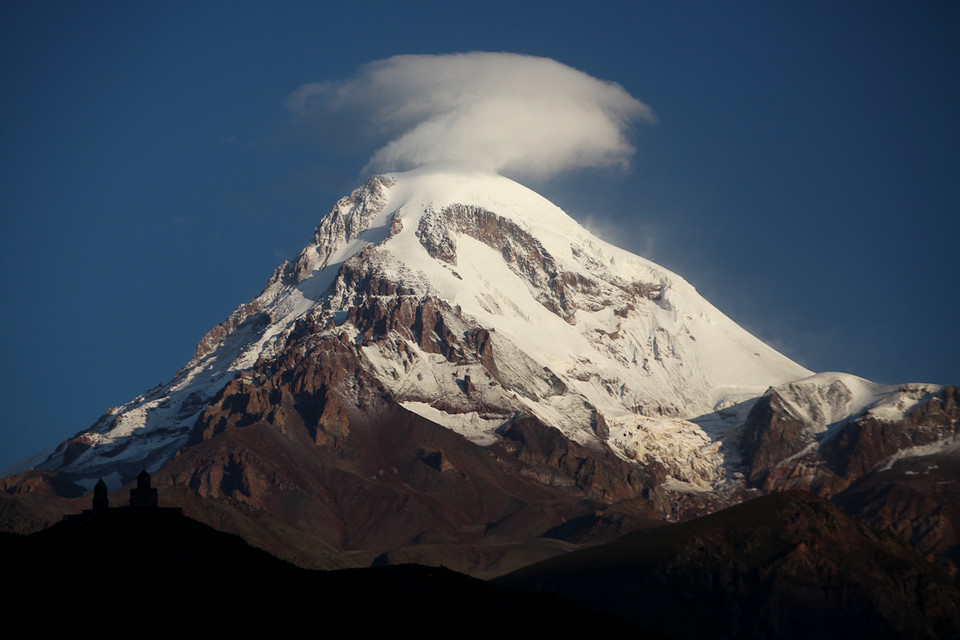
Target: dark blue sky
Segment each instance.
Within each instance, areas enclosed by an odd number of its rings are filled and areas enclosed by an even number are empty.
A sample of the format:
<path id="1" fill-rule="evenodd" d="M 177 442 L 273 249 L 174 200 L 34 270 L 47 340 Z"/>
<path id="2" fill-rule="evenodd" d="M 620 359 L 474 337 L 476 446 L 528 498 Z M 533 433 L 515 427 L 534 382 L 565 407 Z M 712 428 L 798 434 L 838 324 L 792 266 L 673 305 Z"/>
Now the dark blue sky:
<path id="1" fill-rule="evenodd" d="M 90 426 L 102 412 L 173 376 L 206 331 L 259 291 L 276 265 L 302 248 L 321 216 L 361 180 L 360 171 L 374 147 L 347 131 L 319 137 L 291 124 L 283 101 L 303 83 L 347 78 L 363 63 L 399 54 L 503 51 L 549 57 L 601 79 L 615 81 L 652 108 L 659 122 L 637 127 L 633 140 L 638 150 L 628 171 L 585 171 L 530 185 L 619 244 L 680 273 L 729 316 L 810 369 L 846 371 L 881 382 L 960 383 L 957 241 L 960 236 L 960 10 L 955 2 L 758 2 L 368 3 L 332 8 L 318 2 L 123 2 L 5 2 L 0 9 L 0 112 L 2 227 L 3 364 L 0 464 L 11 462 Z"/>

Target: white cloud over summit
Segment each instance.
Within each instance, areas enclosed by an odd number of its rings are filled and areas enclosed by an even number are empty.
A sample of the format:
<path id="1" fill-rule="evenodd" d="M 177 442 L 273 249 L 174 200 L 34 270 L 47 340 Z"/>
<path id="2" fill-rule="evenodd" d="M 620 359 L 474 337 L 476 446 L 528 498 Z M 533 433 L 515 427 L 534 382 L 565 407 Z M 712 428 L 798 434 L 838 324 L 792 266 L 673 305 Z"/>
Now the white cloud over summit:
<path id="1" fill-rule="evenodd" d="M 514 54 L 476 52 L 446 55 L 402 55 L 364 65 L 355 77 L 341 81 L 304 84 L 289 96 L 287 105 L 293 115 L 304 118 L 345 119 L 358 125 L 380 146 L 373 154 L 366 169 L 374 171 L 403 170 L 433 163 L 457 163 L 523 177 L 546 178 L 568 170 L 590 167 L 624 166 L 635 150 L 627 136 L 634 122 L 654 120 L 650 109 L 615 83 L 602 81 L 551 59 Z"/>

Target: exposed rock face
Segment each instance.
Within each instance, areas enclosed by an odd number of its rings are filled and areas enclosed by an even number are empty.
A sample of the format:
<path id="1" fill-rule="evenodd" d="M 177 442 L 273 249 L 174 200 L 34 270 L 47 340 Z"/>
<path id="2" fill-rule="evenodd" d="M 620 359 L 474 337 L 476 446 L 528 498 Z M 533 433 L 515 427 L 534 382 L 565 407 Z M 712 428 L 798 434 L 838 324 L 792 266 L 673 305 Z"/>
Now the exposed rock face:
<path id="1" fill-rule="evenodd" d="M 500 432 L 505 440 L 503 448 L 516 454 L 520 459 L 533 465 L 532 470 L 541 481 L 551 485 L 563 485 L 571 483 L 587 495 L 607 503 L 611 503 L 634 499 L 663 481 L 662 471 L 655 467 L 641 468 L 623 461 L 608 450 L 591 451 L 565 438 L 556 430 L 545 426 L 533 417 L 520 417 L 510 423 Z"/>
<path id="2" fill-rule="evenodd" d="M 254 323 L 258 321 L 262 323 L 269 321 L 261 312 L 263 307 L 257 299 L 239 306 L 230 316 L 205 334 L 196 347 L 192 359 L 197 360 L 211 353 L 230 334 L 234 332 L 245 322 L 252 319 Z"/>
<path id="3" fill-rule="evenodd" d="M 793 382 L 770 390 L 760 398 L 751 410 L 744 428 L 742 447 L 750 463 L 750 480 L 755 483 L 775 465 L 799 453 L 816 442 L 817 436 L 826 429 L 828 425 L 849 415 L 848 405 L 853 396 L 850 390 L 841 380 L 835 380 L 827 386 L 810 381 Z"/>
<path id="4" fill-rule="evenodd" d="M 387 202 L 385 187 L 391 186 L 394 181 L 386 176 L 373 176 L 361 187 L 346 197 L 342 198 L 316 228 L 312 242 L 300 253 L 289 273 L 283 273 L 287 278 L 299 283 L 311 276 L 313 272 L 330 265 L 339 247 L 356 239 L 369 228 L 371 222 L 383 209 Z"/>
<path id="5" fill-rule="evenodd" d="M 631 283 L 616 281 L 599 263 L 586 261 L 591 269 L 604 277 L 596 279 L 589 275 L 561 270 L 555 259 L 536 238 L 515 223 L 483 208 L 469 205 L 455 204 L 440 211 L 430 210 L 421 219 L 417 231 L 417 236 L 430 255 L 453 266 L 457 266 L 457 249 L 456 238 L 458 234 L 471 237 L 498 251 L 512 270 L 525 280 L 536 293 L 537 300 L 550 311 L 572 323 L 576 311 L 580 308 L 596 311 L 612 306 L 622 309 L 632 305 L 630 300 L 639 296 L 654 301 L 659 301 L 662 287 L 659 283 L 635 282 Z"/>
<path id="6" fill-rule="evenodd" d="M 892 421 L 868 413 L 854 419 L 832 439 L 825 444 L 825 455 L 829 467 L 842 477 L 847 479 L 859 477 L 872 470 L 881 462 L 902 451 L 956 440 L 960 434 L 960 388 L 947 386 L 925 398 L 901 419 Z"/>
<path id="7" fill-rule="evenodd" d="M 954 485 L 960 471 L 960 389 L 948 385 L 931 392 L 907 386 L 901 388 L 903 410 L 891 413 L 889 407 L 875 406 L 834 422 L 823 410 L 823 399 L 833 397 L 832 406 L 839 406 L 838 400 L 850 396 L 838 391 L 838 380 L 827 387 L 806 383 L 807 394 L 797 394 L 795 383 L 785 389 L 772 389 L 753 407 L 744 429 L 743 442 L 751 482 L 766 492 L 800 488 L 833 498 L 841 506 L 877 526 L 892 530 L 952 572 L 956 572 L 960 535 L 960 498 Z"/>
<path id="8" fill-rule="evenodd" d="M 751 411 L 744 429 L 743 447 L 750 469 L 750 481 L 769 491 L 803 488 L 829 496 L 837 493 L 896 454 L 927 446 L 945 446 L 956 441 L 960 433 L 960 412 L 957 387 L 947 386 L 925 395 L 906 413 L 892 417 L 887 413 L 870 409 L 848 418 L 842 417 L 827 429 L 827 419 L 813 401 L 788 402 L 780 389 L 772 389 L 760 399 Z M 838 380 L 821 397 L 844 398 L 850 395 L 838 391 Z M 805 409 L 808 416 L 799 415 Z"/>
<path id="9" fill-rule="evenodd" d="M 361 187 L 339 201 L 317 227 L 311 242 L 301 252 L 293 262 L 285 262 L 275 270 L 267 285 L 300 283 L 310 277 L 313 272 L 328 265 L 338 246 L 355 240 L 368 226 L 372 218 L 381 212 L 386 203 L 384 188 L 391 185 L 392 181 L 385 176 L 373 176 Z M 193 362 L 209 354 L 243 323 L 251 318 L 262 323 L 269 323 L 270 317 L 264 313 L 264 303 L 260 297 L 240 306 L 224 321 L 209 331 L 198 344 L 193 356 Z"/>
<path id="10" fill-rule="evenodd" d="M 643 500 L 662 478 L 621 460 L 610 449 L 581 447 L 531 416 L 519 416 L 504 425 L 497 443 L 483 448 L 408 411 L 363 367 L 363 346 L 385 340 L 386 327 L 401 327 L 419 344 L 454 361 L 463 361 L 465 341 L 497 372 L 489 334 L 479 329 L 457 338 L 445 329 L 436 302 L 427 300 L 414 309 L 399 302 L 389 309 L 358 310 L 355 322 L 362 333 L 359 343 L 328 331 L 308 319 L 298 322 L 280 355 L 260 362 L 225 386 L 197 420 L 190 442 L 176 459 L 157 474 L 158 480 L 189 487 L 203 497 L 235 500 L 277 515 L 283 522 L 336 549 L 365 552 L 369 559 L 409 544 L 507 542 L 520 530 L 533 537 L 567 519 L 595 512 L 622 500 L 639 500 L 631 511 L 654 517 L 655 503 Z M 462 405 L 456 407 L 503 413 L 509 406 L 488 406 L 471 381 L 464 386 Z M 483 572 L 484 565 L 465 569 Z"/>
<path id="11" fill-rule="evenodd" d="M 342 397 L 355 407 L 360 403 L 376 406 L 386 391 L 360 367 L 357 346 L 328 334 L 321 336 L 308 333 L 310 322 L 306 320 L 304 328 L 291 334 L 291 347 L 270 362 L 262 362 L 229 383 L 201 415 L 194 428 L 192 442 L 208 440 L 226 429 L 244 427 L 259 421 L 269 423 L 284 432 L 288 425 L 304 428 L 316 444 L 335 446 L 349 434 L 350 423 Z"/>

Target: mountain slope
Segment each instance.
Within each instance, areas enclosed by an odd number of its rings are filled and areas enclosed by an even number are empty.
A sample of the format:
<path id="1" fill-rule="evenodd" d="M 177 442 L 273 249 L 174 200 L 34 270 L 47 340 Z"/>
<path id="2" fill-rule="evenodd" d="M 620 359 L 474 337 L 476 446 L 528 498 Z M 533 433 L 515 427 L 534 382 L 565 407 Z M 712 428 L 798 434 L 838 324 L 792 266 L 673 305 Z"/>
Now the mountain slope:
<path id="1" fill-rule="evenodd" d="M 960 591 L 956 583 L 935 569 L 904 544 L 841 513 L 827 501 L 802 492 L 787 492 L 759 498 L 698 520 L 642 531 L 608 544 L 576 552 L 533 565 L 496 580 L 499 584 L 558 595 L 590 609 L 616 614 L 677 638 L 809 638 L 814 637 L 951 638 L 960 631 Z"/>
<path id="2" fill-rule="evenodd" d="M 132 629 L 142 638 L 247 636 L 253 633 L 295 635 L 320 625 L 360 625 L 369 633 L 388 634 L 404 628 L 415 629 L 423 636 L 438 637 L 455 629 L 458 637 L 485 638 L 509 628 L 526 634 L 547 633 L 557 638 L 572 632 L 601 630 L 643 638 L 660 638 L 620 619 L 594 614 L 557 599 L 504 589 L 442 568 L 403 566 L 361 570 L 307 571 L 273 558 L 235 536 L 227 535 L 179 514 L 150 509 L 118 509 L 60 524 L 26 537 L 0 534 L 0 553 L 4 559 L 5 607 L 50 633 L 70 635 L 81 626 L 97 626 L 113 634 Z"/>
<path id="3" fill-rule="evenodd" d="M 957 409 L 952 394 L 932 385 L 884 387 L 843 374 L 812 374 L 735 325 L 676 274 L 597 239 L 543 197 L 504 177 L 460 169 L 434 167 L 370 178 L 322 219 L 303 252 L 277 269 L 260 295 L 239 307 L 200 341 L 192 358 L 173 380 L 105 413 L 91 428 L 18 466 L 55 472 L 58 496 L 92 486 L 102 476 L 113 489 L 131 481 L 143 467 L 197 495 L 256 509 L 317 543 L 367 560 L 430 544 L 446 562 L 458 555 L 445 548 L 472 544 L 478 558 L 462 568 L 479 573 L 506 571 L 512 563 L 562 552 L 555 539 L 539 535 L 560 530 L 565 541 L 603 541 L 653 519 L 681 520 L 736 503 L 759 491 L 830 486 L 829 496 L 881 468 L 915 443 L 942 447 L 957 437 Z M 7 493 L 34 496 L 48 490 L 29 474 L 6 480 Z M 930 553 L 951 548 L 950 536 L 941 537 Z M 289 558 L 297 553 L 278 542 L 274 551 Z M 510 546 L 536 539 L 535 548 Z"/>

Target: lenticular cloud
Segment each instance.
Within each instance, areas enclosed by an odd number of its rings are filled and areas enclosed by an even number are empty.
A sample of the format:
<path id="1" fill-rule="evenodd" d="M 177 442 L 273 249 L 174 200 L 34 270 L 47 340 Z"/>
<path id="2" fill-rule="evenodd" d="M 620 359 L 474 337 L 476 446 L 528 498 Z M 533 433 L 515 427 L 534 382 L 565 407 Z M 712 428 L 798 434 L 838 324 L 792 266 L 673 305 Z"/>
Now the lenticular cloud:
<path id="1" fill-rule="evenodd" d="M 288 97 L 288 107 L 296 117 L 346 118 L 361 126 L 380 145 L 371 158 L 366 169 L 377 171 L 404 170 L 432 163 L 455 163 L 507 174 L 544 178 L 575 168 L 624 166 L 635 150 L 626 137 L 633 122 L 654 120 L 650 109 L 615 83 L 602 81 L 551 59 L 503 53 L 467 53 L 451 55 L 401 55 L 363 66 L 356 77 L 343 81 L 305 84 Z"/>

